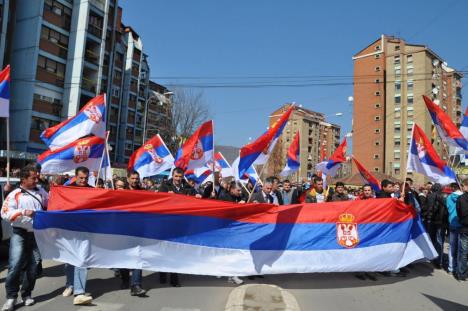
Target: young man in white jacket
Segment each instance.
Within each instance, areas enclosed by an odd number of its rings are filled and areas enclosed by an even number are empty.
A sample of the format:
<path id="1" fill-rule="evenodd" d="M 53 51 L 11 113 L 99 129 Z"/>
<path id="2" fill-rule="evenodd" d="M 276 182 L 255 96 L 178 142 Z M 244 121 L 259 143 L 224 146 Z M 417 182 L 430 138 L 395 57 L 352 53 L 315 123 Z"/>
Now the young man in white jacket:
<path id="1" fill-rule="evenodd" d="M 46 191 L 37 187 L 39 180 L 39 172 L 35 166 L 25 166 L 20 173 L 20 187 L 12 191 L 5 200 L 2 206 L 1 213 L 1 217 L 10 223 L 13 228 L 13 232 L 10 240 L 9 259 L 9 266 L 5 284 L 7 300 L 3 306 L 1 311 L 9 311 L 14 310 L 21 282 L 21 295 L 25 306 L 32 306 L 35 302 L 31 295 L 35 285 L 38 263 L 35 258 L 41 257 L 34 237 L 33 228 L 33 218 L 36 211 L 46 210 L 48 201 L 48 195 Z"/>

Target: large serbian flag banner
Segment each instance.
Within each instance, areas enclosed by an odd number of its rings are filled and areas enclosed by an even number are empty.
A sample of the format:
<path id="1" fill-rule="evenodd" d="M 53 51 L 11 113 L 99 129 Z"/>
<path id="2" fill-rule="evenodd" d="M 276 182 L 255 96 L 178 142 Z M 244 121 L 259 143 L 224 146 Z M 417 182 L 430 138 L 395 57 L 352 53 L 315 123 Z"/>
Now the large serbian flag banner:
<path id="1" fill-rule="evenodd" d="M 437 255 L 415 211 L 395 199 L 377 199 L 361 201 L 279 206 L 268 204 L 241 204 L 201 199 L 175 194 L 138 191 L 115 191 L 103 189 L 64 187 L 53 187 L 50 195 L 49 210 L 36 213 L 34 221 L 35 235 L 42 257 L 68 263 L 79 267 L 124 268 L 208 275 L 244 275 L 344 271 L 386 271 L 405 266 L 417 260 L 433 258 Z"/>

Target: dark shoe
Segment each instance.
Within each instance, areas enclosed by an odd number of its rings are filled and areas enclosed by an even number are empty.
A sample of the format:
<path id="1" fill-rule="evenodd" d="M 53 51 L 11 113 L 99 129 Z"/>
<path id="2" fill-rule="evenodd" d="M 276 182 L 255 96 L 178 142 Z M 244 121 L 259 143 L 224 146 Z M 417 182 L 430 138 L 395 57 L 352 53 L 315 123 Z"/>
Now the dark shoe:
<path id="1" fill-rule="evenodd" d="M 365 273 L 366 276 L 369 280 L 373 281 L 377 281 L 377 278 L 374 273 Z"/>
<path id="2" fill-rule="evenodd" d="M 123 289 L 129 289 L 130 287 L 129 281 L 127 280 L 123 280 L 122 279 L 120 288 Z"/>
<path id="3" fill-rule="evenodd" d="M 163 272 L 160 272 L 159 274 L 159 278 L 160 284 L 166 284 L 167 282 L 167 273 Z"/>
<path id="4" fill-rule="evenodd" d="M 366 279 L 366 277 L 365 273 L 358 273 L 354 275 L 355 277 L 363 281 L 367 280 Z"/>
<path id="5" fill-rule="evenodd" d="M 178 282 L 171 282 L 171 286 L 176 287 L 181 287 L 181 284 Z"/>
<path id="6" fill-rule="evenodd" d="M 136 296 L 143 297 L 146 295 L 146 290 L 145 290 L 138 285 L 135 285 L 134 287 L 133 285 L 130 291 L 130 295 L 132 296 Z"/>

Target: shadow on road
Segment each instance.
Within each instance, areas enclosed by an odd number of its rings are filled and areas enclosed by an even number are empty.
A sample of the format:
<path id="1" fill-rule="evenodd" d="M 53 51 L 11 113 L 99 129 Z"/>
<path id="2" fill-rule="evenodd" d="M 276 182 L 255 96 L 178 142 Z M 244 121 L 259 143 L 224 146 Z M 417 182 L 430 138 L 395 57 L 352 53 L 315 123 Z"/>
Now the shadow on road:
<path id="1" fill-rule="evenodd" d="M 468 306 L 440 298 L 426 294 L 421 294 L 430 300 L 436 305 L 443 310 L 460 311 L 464 311 L 468 310 Z"/>
<path id="2" fill-rule="evenodd" d="M 409 273 L 405 277 L 397 276 L 384 276 L 376 273 L 377 281 L 367 280 L 363 281 L 356 278 L 354 273 L 318 273 L 296 274 L 266 275 L 262 279 L 248 280 L 246 277 L 242 279 L 248 284 L 253 284 L 257 283 L 278 285 L 286 289 L 327 289 L 350 288 L 363 287 L 377 285 L 383 285 L 397 283 L 402 281 L 406 281 L 411 278 L 432 276 L 433 270 L 431 264 L 421 263 L 411 265 L 408 269 Z M 225 287 L 230 285 L 227 282 L 227 278 L 218 279 L 211 276 L 181 275 L 181 282 L 183 287 L 192 287 L 207 286 L 216 287 L 220 286 Z"/>

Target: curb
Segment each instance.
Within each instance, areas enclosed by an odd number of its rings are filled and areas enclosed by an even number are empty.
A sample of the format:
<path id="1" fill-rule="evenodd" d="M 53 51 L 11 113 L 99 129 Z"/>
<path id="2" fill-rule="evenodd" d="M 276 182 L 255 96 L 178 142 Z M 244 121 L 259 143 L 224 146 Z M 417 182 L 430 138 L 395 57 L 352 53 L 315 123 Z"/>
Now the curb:
<path id="1" fill-rule="evenodd" d="M 243 285 L 236 288 L 229 295 L 224 311 L 240 311 L 247 310 L 245 307 L 249 310 L 253 307 L 248 305 L 254 303 L 259 303 L 259 301 L 255 301 L 252 297 L 246 297 L 246 292 L 261 292 L 268 295 L 275 301 L 274 303 L 282 302 L 281 310 L 287 311 L 299 311 L 301 310 L 297 301 L 293 295 L 289 292 L 280 287 L 275 285 L 263 284 L 246 284 L 248 285 Z M 276 307 L 272 310 L 280 310 Z M 270 310 L 267 306 L 268 309 L 260 309 L 263 310 Z M 278 302 L 278 297 L 280 298 Z"/>

